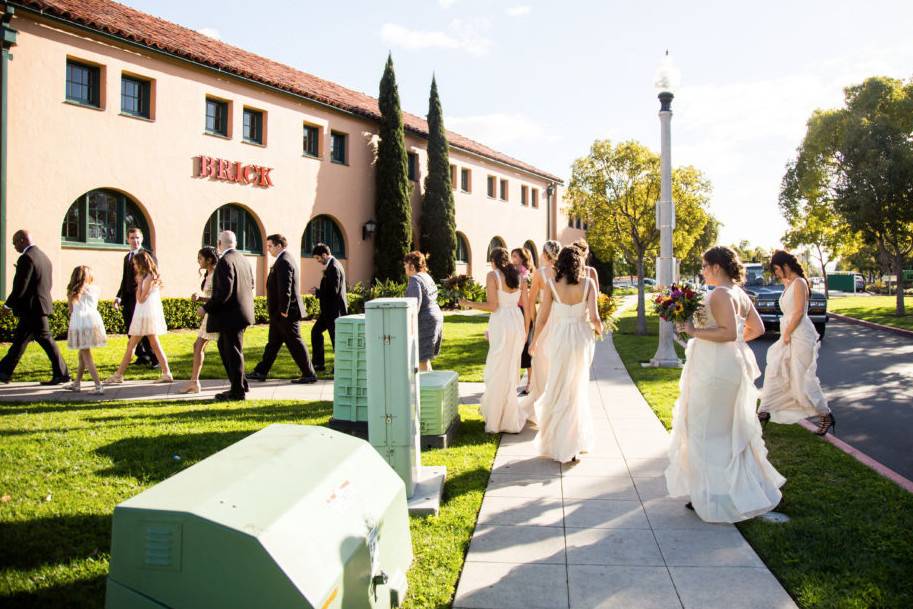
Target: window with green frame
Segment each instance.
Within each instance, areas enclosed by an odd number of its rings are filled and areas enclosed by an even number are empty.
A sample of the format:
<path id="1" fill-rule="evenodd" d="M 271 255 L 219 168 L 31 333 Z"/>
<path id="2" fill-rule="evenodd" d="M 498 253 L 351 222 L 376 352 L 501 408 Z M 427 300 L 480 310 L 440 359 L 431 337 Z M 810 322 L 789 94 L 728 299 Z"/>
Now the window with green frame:
<path id="1" fill-rule="evenodd" d="M 219 233 L 225 230 L 230 230 L 234 232 L 237 238 L 237 249 L 242 252 L 260 255 L 263 253 L 262 243 L 259 225 L 250 213 L 239 205 L 233 204 L 226 204 L 216 210 L 210 217 L 204 227 L 202 244 L 217 247 Z"/>
<path id="2" fill-rule="evenodd" d="M 469 250 L 466 238 L 463 234 L 458 232 L 456 233 L 457 239 L 457 243 L 455 257 L 457 263 L 468 263 L 469 259 Z"/>
<path id="3" fill-rule="evenodd" d="M 132 200 L 124 194 L 108 189 L 97 189 L 88 192 L 76 199 L 69 208 L 62 223 L 61 238 L 63 244 L 110 246 L 127 246 L 127 230 L 133 227 L 140 228 L 148 238 L 149 232 L 147 222 L 143 214 Z"/>
<path id="4" fill-rule="evenodd" d="M 302 241 L 302 248 L 301 253 L 302 257 L 311 257 L 313 248 L 319 243 L 324 243 L 329 247 L 332 255 L 339 260 L 346 258 L 345 245 L 342 233 L 335 221 L 328 216 L 322 215 L 314 218 L 309 222 L 305 229 Z"/>

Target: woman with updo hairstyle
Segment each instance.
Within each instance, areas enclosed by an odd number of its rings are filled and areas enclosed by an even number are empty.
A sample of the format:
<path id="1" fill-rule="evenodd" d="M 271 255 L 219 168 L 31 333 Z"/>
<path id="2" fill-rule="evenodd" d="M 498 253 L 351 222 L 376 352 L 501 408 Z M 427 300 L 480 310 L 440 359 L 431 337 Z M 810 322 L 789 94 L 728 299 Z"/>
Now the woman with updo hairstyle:
<path id="1" fill-rule="evenodd" d="M 782 315 L 780 319 L 780 337 L 768 350 L 764 384 L 761 391 L 758 418 L 763 423 L 770 421 L 787 424 L 796 423 L 808 417 L 815 416 L 819 417 L 817 434 L 822 436 L 835 427 L 835 418 L 829 407 L 817 377 L 817 364 L 819 345 L 817 332 L 807 313 L 810 291 L 803 267 L 795 257 L 787 251 L 776 250 L 770 259 L 769 269 L 785 286 L 779 300 Z"/>
<path id="2" fill-rule="evenodd" d="M 526 295 L 521 297 L 521 301 L 529 302 L 529 291 L 531 279 L 532 263 L 532 256 L 526 248 L 516 248 L 511 251 L 511 262 L 518 270 L 520 275 L 521 287 L 526 290 Z M 526 386 L 519 392 L 519 396 L 528 396 L 532 362 L 528 349 L 531 343 L 532 333 L 531 323 L 533 316 L 529 306 L 520 305 L 524 315 L 524 327 L 527 332 L 527 338 L 521 356 L 521 369 L 526 370 Z"/>
<path id="3" fill-rule="evenodd" d="M 520 410 L 517 386 L 519 379 L 520 359 L 526 339 L 523 313 L 518 305 L 525 304 L 521 300 L 525 295 L 517 268 L 511 264 L 509 252 L 504 248 L 498 247 L 491 251 L 490 260 L 492 269 L 486 277 L 486 302 L 474 302 L 460 298 L 461 306 L 490 312 L 488 331 L 489 348 L 484 371 L 485 388 L 480 405 L 487 433 L 519 433 L 526 424 L 528 413 Z"/>
<path id="4" fill-rule="evenodd" d="M 686 362 L 681 374 L 679 397 L 673 410 L 672 434 L 669 451 L 670 464 L 665 473 L 669 496 L 688 496 L 691 500 L 685 505 L 705 521 L 734 523 L 768 512 L 778 505 L 785 478 L 769 463 L 760 425 L 755 411 L 758 398 L 755 380 L 761 374 L 754 356 L 746 342 L 764 334 L 764 326 L 748 295 L 737 285 L 742 276 L 742 265 L 731 248 L 716 246 L 703 254 L 702 273 L 707 284 L 716 288 L 708 294 L 703 310 L 687 323 L 678 325 L 678 329 L 691 336 L 686 348 Z"/>
<path id="5" fill-rule="evenodd" d="M 200 376 L 205 358 L 205 350 L 208 343 L 218 340 L 220 334 L 207 332 L 208 316 L 203 314 L 193 347 L 193 360 L 190 378 L 187 382 L 178 392 L 184 394 L 198 393 L 201 391 Z M 199 272 L 202 276 L 200 287 L 201 293 L 193 293 L 190 300 L 201 306 L 211 298 L 215 265 L 219 262 L 216 248 L 209 246 L 204 246 L 198 252 L 197 259 Z"/>
<path id="6" fill-rule="evenodd" d="M 594 267 L 588 265 L 590 260 L 591 253 L 588 242 L 583 238 L 575 240 L 572 246 L 577 248 L 581 253 L 586 274 L 594 282 L 597 287 L 597 293 L 599 288 L 599 284 L 598 273 Z"/>
<path id="7" fill-rule="evenodd" d="M 406 255 L 403 261 L 405 273 L 409 279 L 405 296 L 417 299 L 418 309 L 418 323 L 419 367 L 421 371 L 431 371 L 431 361 L 440 353 L 442 340 L 443 320 L 443 314 L 437 302 L 438 288 L 434 281 L 427 271 L 426 256 L 417 250 Z"/>
<path id="8" fill-rule="evenodd" d="M 594 354 L 596 337 L 602 335 L 603 327 L 597 308 L 597 286 L 587 275 L 582 253 L 576 247 L 565 247 L 560 251 L 555 266 L 555 281 L 548 284 L 548 289 L 543 291 L 543 303 L 537 320 L 534 344 L 531 350 L 535 358 L 541 352 L 547 352 L 550 361 L 543 394 L 536 404 L 539 427 L 536 443 L 538 453 L 561 463 L 576 461 L 581 453 L 592 452 L 594 441 L 589 396 L 590 369 Z M 542 330 L 547 324 L 550 329 L 544 339 Z"/>
<path id="9" fill-rule="evenodd" d="M 556 240 L 550 240 L 543 243 L 540 259 L 541 263 L 539 267 L 532 275 L 528 298 L 529 304 L 527 308 L 528 318 L 527 322 L 531 329 L 531 336 L 528 341 L 530 348 L 535 338 L 535 324 L 538 315 L 537 304 L 544 299 L 545 295 L 555 278 L 554 265 L 557 260 L 562 245 Z M 526 387 L 522 395 L 520 402 L 521 409 L 530 413 L 532 420 L 537 420 L 537 415 L 534 408 L 535 402 L 543 395 L 548 374 L 549 359 L 547 351 L 541 350 L 534 358 L 531 353 L 532 366 L 529 370 Z M 544 325 L 540 331 L 544 344 L 548 330 L 548 325 Z"/>

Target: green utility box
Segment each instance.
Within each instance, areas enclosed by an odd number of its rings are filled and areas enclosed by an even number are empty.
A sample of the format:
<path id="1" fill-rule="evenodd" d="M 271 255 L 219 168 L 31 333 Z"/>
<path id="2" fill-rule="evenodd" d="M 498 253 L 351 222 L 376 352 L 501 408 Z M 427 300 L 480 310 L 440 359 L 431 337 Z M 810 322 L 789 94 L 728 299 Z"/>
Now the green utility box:
<path id="1" fill-rule="evenodd" d="M 459 397 L 458 374 L 453 371 L 432 371 L 419 373 L 420 397 L 420 426 L 422 435 L 440 435 L 445 434 L 458 414 Z"/>
<path id="2" fill-rule="evenodd" d="M 253 434 L 117 506 L 113 514 L 111 556 L 106 599 L 106 609 L 242 609 L 261 608 L 354 609 L 387 609 L 402 604 L 406 588 L 406 574 L 412 559 L 405 484 L 368 443 L 357 438 L 321 427 L 275 424 Z"/>
<path id="3" fill-rule="evenodd" d="M 337 421 L 358 422 L 368 422 L 367 393 L 367 358 L 365 346 L 365 314 L 355 314 L 338 318 L 335 323 L 335 346 L 333 419 Z"/>
<path id="4" fill-rule="evenodd" d="M 847 292 L 851 293 L 855 292 L 855 273 L 837 272 L 830 272 L 827 277 L 827 286 L 829 290 L 833 290 Z"/>
<path id="5" fill-rule="evenodd" d="M 419 399 L 417 384 L 418 379 L 417 304 L 414 298 L 379 298 L 366 303 L 365 337 L 368 366 L 368 427 L 369 441 L 404 481 L 408 497 L 412 497 L 420 468 Z"/>

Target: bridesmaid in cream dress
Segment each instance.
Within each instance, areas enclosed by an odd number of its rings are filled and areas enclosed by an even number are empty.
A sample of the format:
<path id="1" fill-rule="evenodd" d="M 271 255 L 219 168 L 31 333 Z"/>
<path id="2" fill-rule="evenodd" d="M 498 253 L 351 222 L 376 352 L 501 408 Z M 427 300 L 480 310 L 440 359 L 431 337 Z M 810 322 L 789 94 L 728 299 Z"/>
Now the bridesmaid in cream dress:
<path id="1" fill-rule="evenodd" d="M 493 269 L 487 276 L 487 300 L 483 302 L 474 302 L 463 299 L 459 300 L 462 306 L 491 312 L 488 329 L 489 348 L 484 371 L 485 390 L 480 405 L 486 432 L 493 433 L 503 432 L 518 433 L 524 428 L 529 414 L 520 409 L 517 393 L 521 356 L 527 337 L 524 325 L 524 315 L 519 305 L 525 303 L 526 292 L 520 279 L 518 269 L 511 264 L 508 251 L 504 248 L 495 248 L 492 252 L 490 258 Z"/>
<path id="2" fill-rule="evenodd" d="M 788 424 L 813 416 L 819 416 L 818 435 L 825 435 L 830 430 L 835 428 L 835 418 L 829 407 L 816 374 L 819 345 L 817 332 L 807 313 L 810 290 L 801 265 L 793 255 L 785 251 L 775 251 L 770 262 L 770 269 L 785 285 L 779 304 L 783 314 L 780 321 L 780 337 L 767 351 L 767 363 L 758 416 L 762 423 L 769 421 Z"/>
<path id="3" fill-rule="evenodd" d="M 566 247 L 560 251 L 555 268 L 555 281 L 548 281 L 541 312 L 537 321 L 536 338 L 531 351 L 534 357 L 546 350 L 551 360 L 544 393 L 535 405 L 540 418 L 536 442 L 538 453 L 561 463 L 576 461 L 580 453 L 592 451 L 594 442 L 589 397 L 590 369 L 594 355 L 595 339 L 603 330 L 596 303 L 596 284 L 587 275 L 582 254 L 576 247 Z M 547 325 L 550 329 L 545 338 L 540 330 Z"/>
<path id="4" fill-rule="evenodd" d="M 704 253 L 702 273 L 708 285 L 716 286 L 707 299 L 703 317 L 695 315 L 699 328 L 692 321 L 678 327 L 692 336 L 686 348 L 686 363 L 680 378 L 680 394 L 673 411 L 673 426 L 669 452 L 670 462 L 665 475 L 670 496 L 690 496 L 688 505 L 703 521 L 734 523 L 768 512 L 779 504 L 785 478 L 769 463 L 760 425 L 755 412 L 758 394 L 754 381 L 760 374 L 754 355 L 746 342 L 763 334 L 763 324 L 748 295 L 736 284 L 740 281 L 742 270 L 736 254 L 727 247 L 714 247 Z"/>
<path id="5" fill-rule="evenodd" d="M 550 290 L 548 286 L 554 281 L 554 265 L 562 245 L 556 240 L 548 240 L 543 245 L 541 255 L 542 263 L 533 275 L 529 295 L 530 306 L 527 311 L 533 323 L 539 318 L 536 309 L 536 301 L 544 301 Z M 549 367 L 549 350 L 540 348 L 538 353 L 533 357 L 527 394 L 520 399 L 520 409 L 530 414 L 530 420 L 534 422 L 539 419 L 534 407 L 536 402 L 544 394 Z M 546 345 L 549 326 L 543 322 L 541 329 L 534 329 L 533 339 L 540 338 L 540 345 Z"/>

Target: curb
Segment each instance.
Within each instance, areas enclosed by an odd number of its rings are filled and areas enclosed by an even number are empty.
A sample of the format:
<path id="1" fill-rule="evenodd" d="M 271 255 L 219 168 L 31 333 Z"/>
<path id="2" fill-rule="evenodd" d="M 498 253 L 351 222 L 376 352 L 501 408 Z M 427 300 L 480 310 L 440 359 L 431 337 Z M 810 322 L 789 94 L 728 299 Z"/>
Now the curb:
<path id="1" fill-rule="evenodd" d="M 913 331 L 868 321 L 831 312 L 828 312 L 828 315 L 837 319 L 838 320 L 845 322 L 892 333 L 909 338 L 913 338 Z"/>
<path id="2" fill-rule="evenodd" d="M 824 440 L 868 467 L 880 475 L 890 480 L 908 492 L 913 494 L 913 482 L 900 474 L 831 434 L 828 434 L 823 437 Z M 806 429 L 812 432 L 817 431 L 817 426 L 807 420 L 802 420 L 799 424 Z"/>

